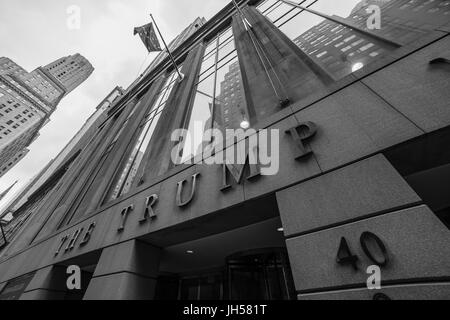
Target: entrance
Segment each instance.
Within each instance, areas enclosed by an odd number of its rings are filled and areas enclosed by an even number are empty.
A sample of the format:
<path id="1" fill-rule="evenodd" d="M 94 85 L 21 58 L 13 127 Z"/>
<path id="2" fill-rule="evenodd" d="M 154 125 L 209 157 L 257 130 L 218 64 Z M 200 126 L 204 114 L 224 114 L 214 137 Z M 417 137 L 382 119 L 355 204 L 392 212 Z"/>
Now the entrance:
<path id="1" fill-rule="evenodd" d="M 294 294 L 293 282 L 286 252 L 284 248 L 277 248 L 273 249 L 255 250 L 247 252 L 235 254 L 227 258 L 228 298 L 230 300 L 288 300 L 293 298 Z"/>
<path id="2" fill-rule="evenodd" d="M 155 299 L 160 300 L 288 300 L 296 298 L 289 260 L 279 218 L 273 218 L 258 223 L 214 235 L 164 248 L 160 266 L 160 274 L 157 284 Z"/>

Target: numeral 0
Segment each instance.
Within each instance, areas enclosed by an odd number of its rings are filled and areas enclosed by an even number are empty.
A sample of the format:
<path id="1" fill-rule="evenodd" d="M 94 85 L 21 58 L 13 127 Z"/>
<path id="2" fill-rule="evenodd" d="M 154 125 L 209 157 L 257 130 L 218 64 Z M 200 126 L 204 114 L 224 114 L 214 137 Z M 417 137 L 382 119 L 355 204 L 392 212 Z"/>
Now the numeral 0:
<path id="1" fill-rule="evenodd" d="M 360 244 L 366 256 L 373 262 L 377 265 L 381 267 L 383 267 L 387 265 L 388 261 L 388 256 L 386 248 L 384 244 L 380 238 L 374 234 L 370 232 L 365 232 L 361 234 L 360 239 Z M 383 256 L 384 260 L 380 262 L 375 257 L 370 250 L 368 244 L 368 242 L 369 244 L 371 239 L 374 240 L 381 252 Z"/>
<path id="2" fill-rule="evenodd" d="M 363 232 L 360 237 L 360 244 L 363 251 L 368 258 L 375 264 L 381 267 L 386 266 L 389 260 L 387 252 L 386 247 L 383 242 L 379 237 L 374 234 L 370 232 Z M 336 259 L 337 263 L 343 265 L 350 264 L 356 270 L 358 270 L 357 264 L 358 258 L 357 256 L 352 254 L 349 247 L 346 239 L 342 236 L 338 251 Z M 377 260 L 376 255 L 373 254 L 370 244 L 373 241 L 379 249 L 383 256 L 383 260 L 381 261 Z"/>

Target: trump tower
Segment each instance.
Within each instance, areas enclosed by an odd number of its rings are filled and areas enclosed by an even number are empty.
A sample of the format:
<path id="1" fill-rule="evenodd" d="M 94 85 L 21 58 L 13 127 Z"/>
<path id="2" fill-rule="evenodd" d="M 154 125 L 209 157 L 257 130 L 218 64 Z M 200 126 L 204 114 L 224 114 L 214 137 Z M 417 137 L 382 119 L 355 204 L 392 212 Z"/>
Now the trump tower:
<path id="1" fill-rule="evenodd" d="M 63 161 L 11 211 L 14 219 L 4 224 L 0 246 L 0 299 L 135 299 L 176 300 L 447 299 L 450 292 L 450 0 L 261 0 L 242 0 L 229 4 L 210 19 L 197 18 L 160 54 L 138 79 L 100 110 L 90 126 L 64 154 Z M 257 139 L 257 146 L 245 150 L 244 161 L 209 161 L 220 159 Z M 81 286 L 73 291 L 66 285 L 70 266 L 80 268 Z M 212 132 L 224 132 L 222 144 L 217 144 L 217 135 L 206 137 Z M 379 278 L 379 288 L 370 287 L 371 277 Z M 207 153 L 213 142 L 221 147 Z M 224 135 L 231 130 L 245 134 Z"/>

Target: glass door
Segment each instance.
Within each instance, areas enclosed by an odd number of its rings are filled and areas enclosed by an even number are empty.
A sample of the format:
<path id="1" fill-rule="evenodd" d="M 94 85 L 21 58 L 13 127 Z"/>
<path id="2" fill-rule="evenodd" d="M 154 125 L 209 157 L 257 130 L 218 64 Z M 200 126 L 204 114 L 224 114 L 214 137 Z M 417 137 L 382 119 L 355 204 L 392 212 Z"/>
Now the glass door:
<path id="1" fill-rule="evenodd" d="M 295 293 L 290 267 L 288 261 L 287 253 L 281 249 L 269 249 L 235 254 L 227 259 L 228 293 L 229 300 L 287 300 L 294 299 Z"/>

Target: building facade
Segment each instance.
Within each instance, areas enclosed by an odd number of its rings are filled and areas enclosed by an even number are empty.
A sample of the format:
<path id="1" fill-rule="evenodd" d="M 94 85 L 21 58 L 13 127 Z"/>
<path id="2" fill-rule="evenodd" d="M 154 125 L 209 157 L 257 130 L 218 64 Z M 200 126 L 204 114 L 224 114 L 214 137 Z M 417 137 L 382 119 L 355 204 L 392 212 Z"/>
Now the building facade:
<path id="1" fill-rule="evenodd" d="M 240 1 L 239 13 L 231 3 L 176 48 L 173 54 L 185 77 L 181 82 L 166 57 L 119 98 L 78 156 L 57 179 L 49 179 L 36 197 L 46 197 L 33 208 L 34 213 L 11 243 L 2 248 L 0 262 L 0 299 L 155 299 L 159 300 L 250 299 L 262 300 L 353 299 L 448 299 L 450 292 L 450 204 L 447 184 L 450 179 L 450 113 L 449 109 L 450 1 L 345 1 L 345 5 L 332 0 L 294 2 L 282 0 Z M 82 290 L 69 290 L 66 286 L 67 266 L 81 267 Z M 258 147 L 246 149 L 244 163 L 220 163 L 226 156 L 255 140 Z M 219 135 L 210 136 L 207 129 L 237 129 L 254 129 L 217 142 Z M 381 289 L 370 291 L 366 283 L 373 268 L 381 270 Z M 372 29 L 362 20 L 381 19 L 380 29 Z M 181 128 L 186 130 L 182 136 L 172 134 Z M 213 155 L 204 147 L 215 146 Z"/>
<path id="2" fill-rule="evenodd" d="M 97 129 L 97 125 L 101 123 L 106 115 L 107 110 L 119 96 L 123 94 L 124 90 L 120 87 L 115 87 L 95 109 L 94 113 L 88 118 L 81 128 L 63 149 L 46 167 L 41 174 L 34 179 L 32 183 L 27 185 L 8 206 L 7 213 L 13 213 L 25 203 L 30 195 L 36 191 L 53 174 L 70 158 L 76 153 L 77 153 L 83 144 L 87 143 L 87 139 L 92 136 L 93 132 Z M 0 216 L 4 216 L 3 212 Z"/>
<path id="3" fill-rule="evenodd" d="M 6 242 L 12 242 L 16 236 L 20 233 L 21 228 L 25 226 L 25 222 L 29 221 L 36 212 L 35 208 L 43 201 L 47 199 L 45 196 L 51 192 L 68 169 L 77 158 L 81 151 L 89 142 L 96 132 L 98 127 L 107 117 L 107 111 L 113 104 L 125 91 L 120 87 L 115 87 L 95 109 L 94 113 L 89 117 L 81 128 L 57 156 L 53 159 L 11 200 L 0 215 L 0 219 L 3 219 Z"/>
<path id="4" fill-rule="evenodd" d="M 63 97 L 68 94 L 90 76 L 94 69 L 90 63 L 80 53 L 75 55 L 62 58 L 44 67 L 40 67 L 29 73 L 13 61 L 4 57 L 0 57 L 0 178 L 29 152 L 27 148 L 38 136 L 39 129 L 48 123 L 50 117 Z"/>

